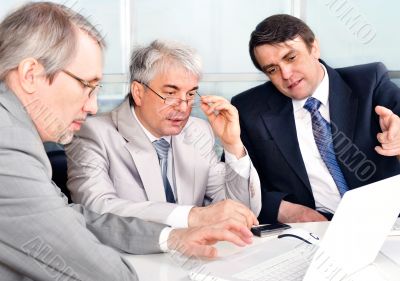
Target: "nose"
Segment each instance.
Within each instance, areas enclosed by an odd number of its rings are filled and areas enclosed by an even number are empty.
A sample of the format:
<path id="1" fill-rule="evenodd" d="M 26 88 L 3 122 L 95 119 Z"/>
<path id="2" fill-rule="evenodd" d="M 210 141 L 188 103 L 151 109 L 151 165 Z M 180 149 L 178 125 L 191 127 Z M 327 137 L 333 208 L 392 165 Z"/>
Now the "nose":
<path id="1" fill-rule="evenodd" d="M 178 104 L 175 108 L 177 111 L 183 112 L 186 112 L 187 108 L 189 105 L 188 106 L 188 101 L 186 100 L 182 100 L 184 99 L 180 100 L 179 106 Z"/>
<path id="2" fill-rule="evenodd" d="M 280 67 L 281 73 L 282 78 L 286 80 L 290 79 L 290 78 L 292 74 L 292 70 L 290 65 L 284 65 Z"/>
<path id="3" fill-rule="evenodd" d="M 97 94 L 93 94 L 95 95 L 90 96 L 85 103 L 83 108 L 84 112 L 86 112 L 93 115 L 97 113 L 98 109 L 97 98 Z"/>

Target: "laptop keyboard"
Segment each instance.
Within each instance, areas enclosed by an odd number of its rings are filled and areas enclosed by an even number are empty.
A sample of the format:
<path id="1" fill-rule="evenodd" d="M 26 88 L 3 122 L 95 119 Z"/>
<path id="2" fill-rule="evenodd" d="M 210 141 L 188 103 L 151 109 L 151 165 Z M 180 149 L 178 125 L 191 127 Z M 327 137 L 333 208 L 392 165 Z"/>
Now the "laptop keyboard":
<path id="1" fill-rule="evenodd" d="M 311 261 L 316 247 L 311 245 L 308 245 L 299 247 L 261 263 L 251 267 L 232 276 L 238 279 L 256 281 L 272 280 L 277 281 L 293 281 L 302 280 Z"/>

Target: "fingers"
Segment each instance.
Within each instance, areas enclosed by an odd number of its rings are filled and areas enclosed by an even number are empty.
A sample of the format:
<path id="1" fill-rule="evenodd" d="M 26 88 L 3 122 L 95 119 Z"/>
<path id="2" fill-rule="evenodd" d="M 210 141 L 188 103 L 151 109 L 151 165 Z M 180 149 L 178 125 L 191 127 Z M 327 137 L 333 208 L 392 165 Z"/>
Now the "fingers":
<path id="1" fill-rule="evenodd" d="M 400 118 L 390 110 L 382 106 L 376 106 L 375 111 L 379 116 L 379 122 L 381 127 L 382 133 L 377 133 L 377 139 L 381 144 L 381 146 L 376 146 L 375 151 L 380 154 L 386 156 L 395 156 L 400 154 Z"/>
<path id="2" fill-rule="evenodd" d="M 208 226 L 212 229 L 209 231 L 210 237 L 218 241 L 227 241 L 233 243 L 238 246 L 244 246 L 248 244 L 252 243 L 252 239 L 253 235 L 249 229 L 233 219 L 229 219 L 224 221 L 213 226 Z M 204 227 L 207 228 L 209 227 Z"/>
<path id="3" fill-rule="evenodd" d="M 187 256 L 192 256 L 213 258 L 217 256 L 217 252 L 216 248 L 211 246 L 218 241 L 226 241 L 242 247 L 252 243 L 252 233 L 244 226 L 238 222 L 232 219 L 229 219 L 217 224 L 186 229 L 173 229 L 168 240 L 168 247 L 169 249 L 178 251 Z"/>
<path id="4" fill-rule="evenodd" d="M 240 221 L 249 228 L 250 228 L 254 225 L 258 225 L 259 223 L 256 217 L 252 211 L 244 205 L 240 203 L 230 199 L 225 200 L 221 203 L 224 204 L 225 211 L 227 219 L 228 218 L 233 218 L 239 221 Z"/>
<path id="5" fill-rule="evenodd" d="M 389 134 L 388 132 L 384 132 L 382 133 L 378 133 L 377 136 L 378 141 L 380 142 L 383 149 L 395 149 L 400 148 L 400 144 L 399 135 L 395 135 L 393 139 L 391 140 L 389 140 L 388 134 Z"/>
<path id="6" fill-rule="evenodd" d="M 241 216 L 244 217 L 244 218 L 246 222 L 246 226 L 249 228 L 250 228 L 254 225 L 258 225 L 259 223 L 256 217 L 252 211 L 247 208 L 246 206 L 244 209 L 242 205 L 241 208 L 237 209 L 237 212 L 240 213 Z"/>
<path id="7" fill-rule="evenodd" d="M 201 97 L 201 101 L 204 103 L 213 103 L 222 101 L 230 103 L 224 98 L 224 97 L 212 95 L 204 95 Z"/>
<path id="8" fill-rule="evenodd" d="M 243 247 L 251 243 L 252 243 L 252 239 L 246 231 L 251 232 L 243 226 L 235 225 L 235 222 L 226 222 L 224 226 L 206 226 L 199 230 L 196 231 L 200 233 L 193 233 L 193 235 L 199 236 L 198 242 L 192 243 L 186 247 L 180 247 L 186 249 L 185 251 L 181 251 L 184 255 L 189 256 L 204 257 L 209 258 L 213 258 L 217 257 L 218 253 L 217 249 L 211 245 L 216 243 L 218 241 L 225 241 L 230 242 L 238 246 Z M 228 229 L 233 228 L 235 229 Z"/>
<path id="9" fill-rule="evenodd" d="M 379 123 L 382 131 L 386 131 L 388 128 L 389 127 L 388 120 L 392 114 L 390 110 L 382 106 L 376 106 L 375 109 L 375 111 L 379 117 Z"/>
<path id="10" fill-rule="evenodd" d="M 258 225 L 259 223 L 256 217 L 252 211 L 244 205 L 230 199 L 226 199 L 228 200 L 221 201 L 205 207 L 196 207 L 192 208 L 189 214 L 188 223 L 190 227 L 209 225 L 214 223 L 218 223 L 224 221 L 228 219 L 232 219 L 236 221 L 241 225 L 249 228 L 254 225 Z"/>
<path id="11" fill-rule="evenodd" d="M 229 101 L 222 97 L 216 96 L 202 96 L 201 99 L 202 103 L 201 107 L 207 116 L 217 111 L 225 113 L 227 118 L 232 118 L 238 116 L 237 110 L 236 109 Z"/>
<path id="12" fill-rule="evenodd" d="M 237 235 L 245 242 L 248 244 L 252 243 L 252 241 L 253 233 L 248 229 L 250 228 L 245 227 L 242 225 L 238 224 L 233 220 L 228 220 L 224 222 L 222 222 L 224 225 L 224 227 L 231 231 L 232 231 Z"/>
<path id="13" fill-rule="evenodd" d="M 193 245 L 187 252 L 183 253 L 184 255 L 189 256 L 202 257 L 209 258 L 213 258 L 217 257 L 218 253 L 216 248 L 212 246 L 208 245 Z"/>
<path id="14" fill-rule="evenodd" d="M 385 149 L 380 146 L 376 146 L 375 149 L 375 151 L 381 155 L 386 156 L 395 156 L 400 155 L 400 148 L 387 149 L 387 148 Z"/>
<path id="15" fill-rule="evenodd" d="M 400 120 L 398 116 L 394 114 L 392 114 L 389 118 L 388 116 L 385 122 L 386 131 L 382 129 L 383 132 L 378 134 L 377 137 L 379 142 L 382 143 L 387 143 L 391 142 L 397 138 L 399 137 L 400 131 Z"/>
<path id="16" fill-rule="evenodd" d="M 168 239 L 168 248 L 173 251 L 177 251 L 188 257 L 207 257 L 212 258 L 217 256 L 217 250 L 209 245 L 215 244 L 216 240 L 211 237 L 207 237 L 207 235 L 213 235 L 209 232 L 208 232 L 201 228 L 195 227 L 196 228 L 180 229 L 176 229 L 172 230 Z"/>
<path id="17" fill-rule="evenodd" d="M 379 116 L 380 125 L 383 132 L 389 131 L 388 132 L 387 136 L 387 140 L 391 141 L 392 140 L 399 134 L 400 128 L 400 121 L 399 117 L 390 110 L 382 106 L 375 106 L 375 111 Z M 382 141 L 378 139 L 382 144 Z M 384 138 L 383 141 L 385 141 Z"/>
<path id="18" fill-rule="evenodd" d="M 391 110 L 386 108 L 387 107 L 381 106 L 376 106 L 375 108 L 375 112 L 381 117 L 386 117 L 391 115 L 394 113 Z"/>
<path id="19" fill-rule="evenodd" d="M 388 137 L 388 132 L 386 131 L 382 133 L 378 133 L 377 136 L 377 140 L 382 144 L 390 144 L 389 135 Z"/>

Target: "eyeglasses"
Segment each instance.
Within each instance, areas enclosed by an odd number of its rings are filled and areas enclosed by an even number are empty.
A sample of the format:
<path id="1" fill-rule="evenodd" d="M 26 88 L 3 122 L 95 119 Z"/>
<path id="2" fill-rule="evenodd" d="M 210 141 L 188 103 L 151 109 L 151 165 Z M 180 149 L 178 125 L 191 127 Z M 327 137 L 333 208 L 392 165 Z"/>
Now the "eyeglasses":
<path id="1" fill-rule="evenodd" d="M 94 85 L 90 82 L 80 78 L 70 72 L 66 70 L 60 70 L 69 76 L 73 78 L 79 82 L 85 87 L 87 87 L 91 89 L 89 93 L 88 92 L 89 99 L 93 94 L 97 94 L 98 90 L 102 87 L 102 84 L 96 84 Z"/>
<path id="2" fill-rule="evenodd" d="M 164 104 L 175 107 L 180 106 L 181 103 L 185 101 L 188 106 L 194 107 L 198 106 L 200 104 L 200 100 L 201 96 L 197 91 L 192 91 L 187 94 L 191 95 L 185 99 L 178 98 L 174 97 L 164 97 L 155 91 L 145 83 L 138 81 L 136 82 L 140 83 L 149 89 L 160 98 L 164 100 Z"/>

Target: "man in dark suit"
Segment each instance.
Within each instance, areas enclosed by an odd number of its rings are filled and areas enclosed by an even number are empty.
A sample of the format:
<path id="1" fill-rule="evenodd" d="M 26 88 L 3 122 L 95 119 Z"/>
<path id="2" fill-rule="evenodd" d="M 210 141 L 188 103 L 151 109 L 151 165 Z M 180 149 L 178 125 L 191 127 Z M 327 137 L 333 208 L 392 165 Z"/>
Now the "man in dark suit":
<path id="1" fill-rule="evenodd" d="M 380 62 L 337 69 L 333 69 L 320 60 L 319 46 L 312 31 L 303 21 L 288 15 L 274 15 L 261 22 L 252 33 L 249 45 L 250 55 L 255 66 L 266 74 L 270 81 L 235 96 L 231 102 L 239 109 L 242 139 L 259 174 L 262 188 L 262 208 L 259 218 L 260 222 L 293 222 L 322 221 L 332 217 L 344 192 L 400 173 L 400 165 L 397 157 L 400 153 L 400 89 L 390 81 L 385 66 Z"/>

